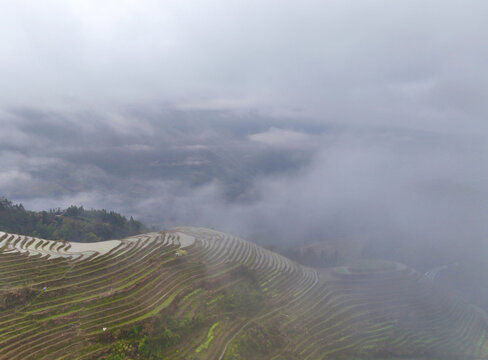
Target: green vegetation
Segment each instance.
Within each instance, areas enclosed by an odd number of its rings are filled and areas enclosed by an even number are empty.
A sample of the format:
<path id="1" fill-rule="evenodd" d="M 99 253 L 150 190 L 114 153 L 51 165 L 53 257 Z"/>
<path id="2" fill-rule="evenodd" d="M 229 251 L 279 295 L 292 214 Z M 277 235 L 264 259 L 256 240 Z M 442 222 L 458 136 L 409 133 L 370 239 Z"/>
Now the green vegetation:
<path id="1" fill-rule="evenodd" d="M 46 239 L 82 242 L 93 242 L 111 239 L 116 239 L 139 234 L 147 230 L 141 222 L 135 220 L 131 217 L 129 220 L 116 212 L 103 210 L 86 210 L 82 207 L 72 206 L 66 209 L 52 209 L 48 211 L 36 212 L 25 210 L 22 204 L 15 204 L 1 197 L 0 202 L 0 231 L 14 233 L 42 238 Z"/>
<path id="2" fill-rule="evenodd" d="M 278 349 L 286 345 L 284 341 L 284 337 L 275 326 L 269 326 L 265 327 L 255 324 L 244 333 L 236 339 L 226 353 L 224 360 L 258 359 L 270 358 L 270 355 Z"/>
<path id="3" fill-rule="evenodd" d="M 202 351 L 207 349 L 214 338 L 215 338 L 214 333 L 215 328 L 219 325 L 219 322 L 217 322 L 211 326 L 208 332 L 206 341 L 198 347 L 195 351 L 198 353 L 199 353 Z"/>
<path id="4" fill-rule="evenodd" d="M 192 318 L 183 317 L 179 319 L 167 314 L 162 315 L 160 314 L 151 321 L 147 322 L 143 325 L 134 326 L 124 331 L 115 331 L 110 334 L 111 341 L 116 341 L 110 346 L 109 354 L 104 357 L 105 360 L 134 359 L 143 359 L 156 360 L 164 358 L 164 351 L 172 346 L 176 346 L 196 330 L 202 327 L 203 323 L 203 319 L 201 315 L 197 315 Z"/>

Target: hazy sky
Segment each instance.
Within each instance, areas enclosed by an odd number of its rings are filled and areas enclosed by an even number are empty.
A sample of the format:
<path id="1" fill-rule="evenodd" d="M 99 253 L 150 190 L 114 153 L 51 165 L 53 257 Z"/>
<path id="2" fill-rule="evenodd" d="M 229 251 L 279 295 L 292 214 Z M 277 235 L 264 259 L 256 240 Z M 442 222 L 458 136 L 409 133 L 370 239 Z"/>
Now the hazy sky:
<path id="1" fill-rule="evenodd" d="M 488 92 L 488 5 L 487 1 L 346 1 L 148 1 L 15 1 L 0 1 L 0 193 L 35 209 L 75 204 L 112 208 L 162 226 L 193 224 L 216 227 L 243 235 L 274 234 L 275 239 L 330 237 L 421 239 L 436 244 L 479 243 L 488 236 L 488 129 L 486 96 Z"/>
<path id="2" fill-rule="evenodd" d="M 21 1 L 2 1 L 0 16 L 0 64 L 1 102 L 3 106 L 104 108 L 125 105 L 169 105 L 183 108 L 240 109 L 259 109 L 273 114 L 304 115 L 327 121 L 398 124 L 438 129 L 440 124 L 458 130 L 460 120 L 468 129 L 479 128 L 486 111 L 487 72 L 488 42 L 486 16 L 488 5 L 484 0 L 474 1 L 343 1 L 122 1 Z"/>

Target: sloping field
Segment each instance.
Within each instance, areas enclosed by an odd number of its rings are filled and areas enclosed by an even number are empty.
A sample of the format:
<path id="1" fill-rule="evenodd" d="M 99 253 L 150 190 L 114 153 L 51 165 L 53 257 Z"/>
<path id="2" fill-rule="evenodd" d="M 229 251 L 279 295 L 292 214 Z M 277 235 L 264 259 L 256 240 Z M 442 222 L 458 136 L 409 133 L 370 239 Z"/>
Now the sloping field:
<path id="1" fill-rule="evenodd" d="M 183 227 L 168 231 L 92 244 L 81 244 L 51 241 L 10 234 L 0 234 L 0 359 L 280 359 L 358 359 L 407 357 L 421 359 L 488 359 L 487 324 L 485 314 L 436 288 L 432 282 L 401 264 L 365 260 L 352 266 L 320 271 L 303 267 L 290 260 L 242 239 L 208 229 Z"/>

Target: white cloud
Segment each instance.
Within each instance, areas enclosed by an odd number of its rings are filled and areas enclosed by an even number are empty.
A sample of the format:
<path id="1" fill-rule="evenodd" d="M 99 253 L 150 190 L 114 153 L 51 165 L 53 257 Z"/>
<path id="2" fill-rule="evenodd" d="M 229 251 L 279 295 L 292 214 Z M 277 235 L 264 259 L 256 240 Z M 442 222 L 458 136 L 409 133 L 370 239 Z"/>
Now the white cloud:
<path id="1" fill-rule="evenodd" d="M 244 234 L 249 229 L 265 228 L 283 236 L 300 236 L 312 230 L 362 232 L 362 236 L 426 235 L 444 242 L 443 238 L 486 239 L 487 141 L 488 43 L 488 1 L 475 0 L 465 3 L 450 1 L 333 0 L 277 1 L 171 0 L 29 1 L 3 2 L 0 16 L 0 122 L 1 131 L 0 184 L 3 193 L 41 208 L 75 203 L 122 210 L 153 222 L 208 225 Z M 222 194 L 229 190 L 234 195 L 242 190 L 246 196 L 229 199 Z M 198 166 L 211 164 L 203 173 Z M 183 170 L 169 164 L 192 168 Z"/>
<path id="2" fill-rule="evenodd" d="M 251 141 L 271 146 L 286 147 L 303 147 L 310 144 L 310 142 L 315 140 L 312 135 L 301 132 L 291 130 L 283 129 L 273 127 L 264 132 L 249 135 L 248 137 Z"/>
<path id="3" fill-rule="evenodd" d="M 0 186 L 4 189 L 8 189 L 19 186 L 19 184 L 25 183 L 31 180 L 32 178 L 29 173 L 14 169 L 10 169 L 8 170 L 4 170 L 0 172 Z"/>

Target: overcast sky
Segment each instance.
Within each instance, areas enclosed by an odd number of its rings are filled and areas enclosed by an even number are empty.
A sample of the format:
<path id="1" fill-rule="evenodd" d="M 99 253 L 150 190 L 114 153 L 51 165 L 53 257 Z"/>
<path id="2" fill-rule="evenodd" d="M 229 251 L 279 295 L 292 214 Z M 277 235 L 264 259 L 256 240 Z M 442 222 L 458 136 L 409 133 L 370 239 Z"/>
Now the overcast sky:
<path id="1" fill-rule="evenodd" d="M 488 44 L 486 16 L 488 5 L 484 0 L 456 1 L 376 1 L 170 1 L 26 1 L 2 1 L 0 16 L 0 64 L 1 102 L 3 106 L 77 107 L 82 108 L 98 106 L 105 109 L 128 104 L 146 105 L 163 104 L 185 108 L 240 109 L 256 109 L 280 115 L 302 114 L 329 121 L 377 122 L 438 129 L 440 124 L 458 130 L 460 120 L 469 129 L 478 129 L 486 111 L 487 73 L 484 69 L 488 55 Z"/>
<path id="2" fill-rule="evenodd" d="M 373 239 L 415 239 L 437 244 L 479 243 L 488 236 L 488 124 L 486 120 L 488 85 L 488 1 L 452 1 L 346 1 L 147 1 L 17 1 L 0 1 L 0 194 L 36 209 L 74 204 L 115 209 L 162 227 L 186 224 L 210 226 L 248 236 L 264 234 L 279 239 L 346 237 Z"/>

